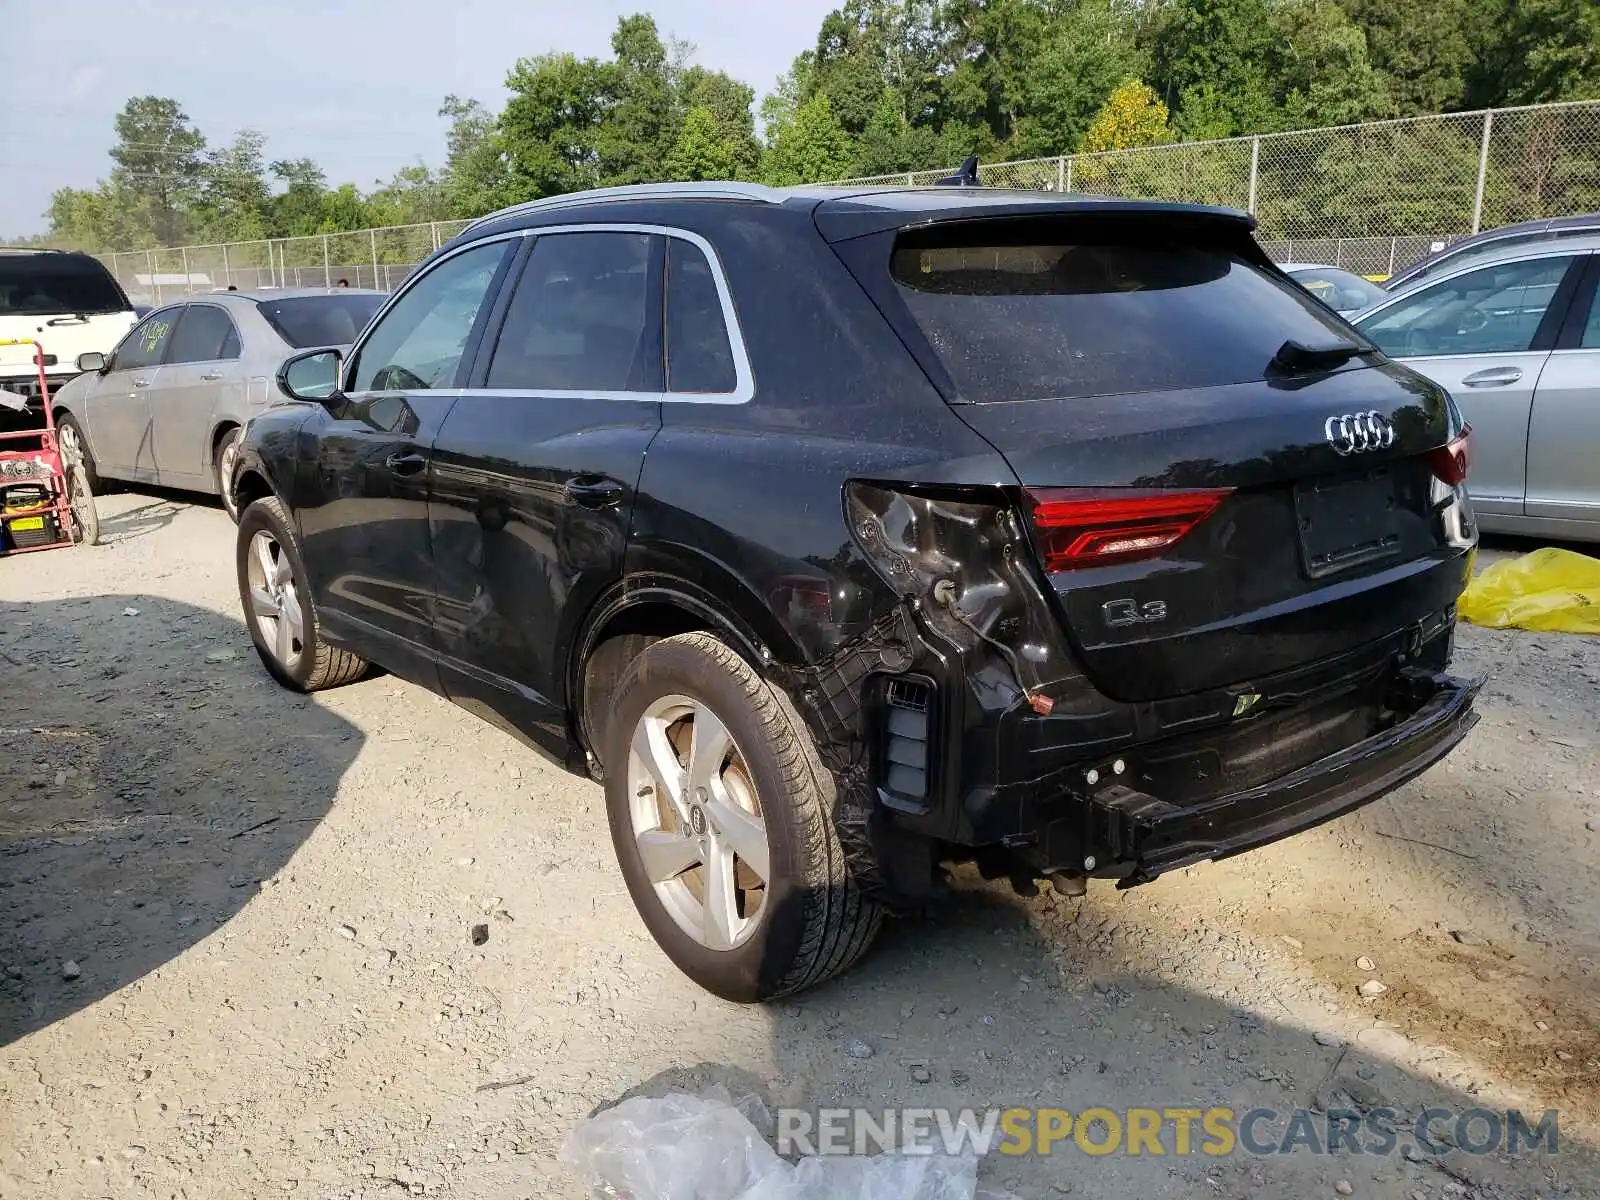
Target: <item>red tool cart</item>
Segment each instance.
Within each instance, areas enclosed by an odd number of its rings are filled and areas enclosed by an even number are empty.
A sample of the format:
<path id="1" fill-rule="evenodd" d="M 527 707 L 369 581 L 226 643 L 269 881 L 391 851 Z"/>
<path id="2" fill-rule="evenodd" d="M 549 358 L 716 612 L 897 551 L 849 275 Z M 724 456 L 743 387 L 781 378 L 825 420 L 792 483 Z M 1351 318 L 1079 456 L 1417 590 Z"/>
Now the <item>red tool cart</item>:
<path id="1" fill-rule="evenodd" d="M 62 447 L 57 433 L 49 395 L 44 353 L 38 341 L 0 339 L 0 345 L 30 345 L 38 368 L 42 417 L 35 420 L 29 406 L 0 405 L 0 518 L 0 557 L 78 544 L 91 545 L 98 540 L 98 516 L 78 446 Z"/>

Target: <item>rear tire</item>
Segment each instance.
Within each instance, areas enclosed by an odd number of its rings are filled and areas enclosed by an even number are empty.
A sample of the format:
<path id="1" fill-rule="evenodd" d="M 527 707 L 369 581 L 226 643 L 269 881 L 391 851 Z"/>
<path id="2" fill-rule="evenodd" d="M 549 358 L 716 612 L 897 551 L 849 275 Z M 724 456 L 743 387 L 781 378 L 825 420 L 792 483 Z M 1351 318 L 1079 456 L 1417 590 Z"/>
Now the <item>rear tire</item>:
<path id="1" fill-rule="evenodd" d="M 239 522 L 240 512 L 232 492 L 232 476 L 237 457 L 237 446 L 240 435 L 239 428 L 232 428 L 225 433 L 217 443 L 214 458 L 214 477 L 219 498 L 226 513 L 235 524 Z"/>
<path id="2" fill-rule="evenodd" d="M 310 692 L 354 682 L 366 672 L 368 664 L 352 653 L 333 647 L 324 638 L 293 529 L 279 501 L 273 496 L 254 501 L 240 516 L 237 539 L 236 568 L 245 622 L 262 663 L 278 682 L 295 691 Z"/>
<path id="3" fill-rule="evenodd" d="M 632 660 L 615 690 L 616 703 L 604 728 L 605 791 L 609 821 L 623 877 L 643 920 L 668 957 L 698 985 L 728 1000 L 745 1003 L 775 998 L 814 986 L 850 967 L 869 949 L 882 923 L 882 910 L 854 883 L 833 823 L 835 787 L 791 701 L 720 640 L 705 633 L 689 633 L 656 641 Z M 736 897 L 731 906 L 711 903 L 718 894 Z"/>

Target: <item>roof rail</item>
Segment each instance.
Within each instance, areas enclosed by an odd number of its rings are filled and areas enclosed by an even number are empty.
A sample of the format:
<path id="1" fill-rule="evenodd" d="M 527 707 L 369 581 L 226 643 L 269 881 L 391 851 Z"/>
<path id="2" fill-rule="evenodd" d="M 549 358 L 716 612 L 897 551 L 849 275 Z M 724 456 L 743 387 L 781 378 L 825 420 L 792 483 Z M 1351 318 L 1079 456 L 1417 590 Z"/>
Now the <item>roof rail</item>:
<path id="1" fill-rule="evenodd" d="M 471 222 L 463 233 L 487 222 L 511 216 L 555 210 L 593 203 L 606 203 L 653 199 L 748 200 L 780 205 L 786 198 L 783 191 L 762 184 L 738 182 L 669 182 L 592 189 L 542 198 L 498 210 Z"/>
<path id="2" fill-rule="evenodd" d="M 75 251 L 70 251 L 57 247 L 33 246 L 20 246 L 0 245 L 0 253 L 80 253 Z"/>

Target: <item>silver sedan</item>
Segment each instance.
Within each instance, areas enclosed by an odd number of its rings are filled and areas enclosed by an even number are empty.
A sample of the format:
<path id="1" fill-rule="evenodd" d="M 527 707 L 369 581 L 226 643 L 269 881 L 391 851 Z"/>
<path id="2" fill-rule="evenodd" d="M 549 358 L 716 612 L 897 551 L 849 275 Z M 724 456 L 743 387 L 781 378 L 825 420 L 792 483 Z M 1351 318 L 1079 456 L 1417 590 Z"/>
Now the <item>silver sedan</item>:
<path id="1" fill-rule="evenodd" d="M 1352 319 L 1355 326 L 1383 350 L 1449 390 L 1472 429 L 1470 473 L 1466 482 L 1482 529 L 1546 538 L 1600 541 L 1600 236 L 1590 235 L 1482 251 L 1399 292 Z"/>
<path id="2" fill-rule="evenodd" d="M 85 354 L 76 363 L 82 373 L 57 391 L 54 401 L 63 442 L 80 444 L 93 479 L 116 479 L 219 495 L 233 517 L 232 498 L 220 482 L 229 478 L 238 431 L 251 416 L 279 398 L 274 377 L 280 362 L 297 348 L 350 345 L 385 298 L 384 292 L 338 288 L 218 292 L 165 305 L 147 314 L 109 355 Z"/>

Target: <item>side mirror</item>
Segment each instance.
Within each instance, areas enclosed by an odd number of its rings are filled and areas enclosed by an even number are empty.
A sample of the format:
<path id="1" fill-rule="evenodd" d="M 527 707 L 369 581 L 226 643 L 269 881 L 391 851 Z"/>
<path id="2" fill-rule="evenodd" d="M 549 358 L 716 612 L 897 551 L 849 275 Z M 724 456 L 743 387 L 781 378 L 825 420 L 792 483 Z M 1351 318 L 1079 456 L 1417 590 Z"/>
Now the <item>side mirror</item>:
<path id="1" fill-rule="evenodd" d="M 281 392 L 292 399 L 325 404 L 341 396 L 339 385 L 343 358 L 342 351 L 335 347 L 301 352 L 284 360 L 276 374 L 276 382 Z"/>
<path id="2" fill-rule="evenodd" d="M 76 367 L 78 371 L 83 373 L 104 371 L 107 365 L 105 354 L 98 352 L 85 352 L 76 358 Z"/>

